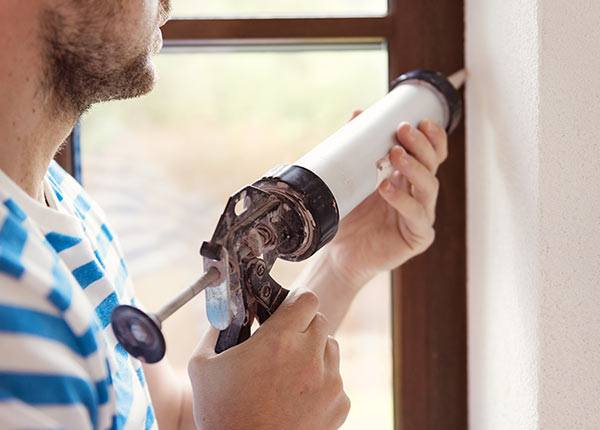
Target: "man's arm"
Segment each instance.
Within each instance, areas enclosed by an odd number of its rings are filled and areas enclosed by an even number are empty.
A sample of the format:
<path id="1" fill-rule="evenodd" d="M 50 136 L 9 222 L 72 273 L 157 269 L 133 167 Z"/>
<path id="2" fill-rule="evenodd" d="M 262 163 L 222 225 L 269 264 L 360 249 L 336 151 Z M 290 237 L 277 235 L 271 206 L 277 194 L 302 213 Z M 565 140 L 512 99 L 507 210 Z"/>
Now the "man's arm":
<path id="1" fill-rule="evenodd" d="M 307 288 L 313 291 L 319 298 L 320 308 L 318 310 L 326 316 L 330 324 L 330 334 L 333 335 L 343 320 L 361 286 L 360 282 L 344 278 L 343 273 L 337 273 L 331 260 L 331 256 L 327 252 L 323 252 L 301 275 L 295 284 L 295 288 Z"/>
<path id="2" fill-rule="evenodd" d="M 163 359 L 161 362 L 151 365 L 147 364 L 143 365 L 144 374 L 146 378 L 148 385 L 153 406 L 158 423 L 160 429 L 173 430 L 177 429 L 186 430 L 195 430 L 192 409 L 192 392 L 191 385 L 187 376 L 178 374 L 167 360 Z"/>

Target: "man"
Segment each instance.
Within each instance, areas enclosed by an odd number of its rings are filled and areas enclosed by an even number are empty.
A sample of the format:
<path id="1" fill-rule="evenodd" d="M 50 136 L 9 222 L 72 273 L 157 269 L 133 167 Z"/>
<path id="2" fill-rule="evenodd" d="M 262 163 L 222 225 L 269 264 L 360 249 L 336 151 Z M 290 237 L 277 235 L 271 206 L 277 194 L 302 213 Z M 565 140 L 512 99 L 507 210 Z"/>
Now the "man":
<path id="1" fill-rule="evenodd" d="M 118 303 L 136 303 L 121 251 L 100 210 L 72 178 L 51 161 L 77 119 L 92 103 L 138 96 L 151 90 L 156 79 L 151 57 L 160 47 L 160 27 L 168 16 L 169 0 L 3 0 L 0 10 L 0 349 L 0 428 L 182 428 L 225 429 L 330 429 L 342 426 L 350 406 L 340 378 L 338 345 L 331 337 L 359 289 L 379 271 L 392 269 L 424 250 L 433 242 L 433 226 L 438 187 L 435 172 L 448 153 L 445 131 L 431 122 L 422 123 L 418 130 L 403 123 L 398 130 L 399 145 L 390 152 L 396 172 L 373 195 L 346 218 L 336 238 L 303 277 L 304 292 L 295 292 L 248 341 L 217 356 L 214 352 L 216 333 L 212 330 L 199 345 L 189 364 L 189 380 L 180 380 L 166 362 L 147 367 L 128 355 L 115 339 L 109 323 L 109 314 Z"/>

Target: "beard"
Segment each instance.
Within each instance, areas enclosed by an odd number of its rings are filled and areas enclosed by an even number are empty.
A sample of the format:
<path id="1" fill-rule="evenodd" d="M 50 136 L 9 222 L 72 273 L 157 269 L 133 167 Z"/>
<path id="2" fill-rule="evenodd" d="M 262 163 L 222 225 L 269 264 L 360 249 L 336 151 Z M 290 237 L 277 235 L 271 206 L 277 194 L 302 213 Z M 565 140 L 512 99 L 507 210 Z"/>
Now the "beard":
<path id="1" fill-rule="evenodd" d="M 47 10 L 42 12 L 45 74 L 42 85 L 50 96 L 52 107 L 58 115 L 62 113 L 80 115 L 91 107 L 94 103 L 141 96 L 151 91 L 156 78 L 153 64 L 150 59 L 152 53 L 150 43 L 146 46 L 136 49 L 128 44 L 128 40 L 126 36 L 119 40 L 110 30 L 117 30 L 105 24 L 111 22 L 118 11 L 96 6 L 92 9 L 84 10 L 84 5 L 77 13 L 61 14 L 60 10 Z"/>

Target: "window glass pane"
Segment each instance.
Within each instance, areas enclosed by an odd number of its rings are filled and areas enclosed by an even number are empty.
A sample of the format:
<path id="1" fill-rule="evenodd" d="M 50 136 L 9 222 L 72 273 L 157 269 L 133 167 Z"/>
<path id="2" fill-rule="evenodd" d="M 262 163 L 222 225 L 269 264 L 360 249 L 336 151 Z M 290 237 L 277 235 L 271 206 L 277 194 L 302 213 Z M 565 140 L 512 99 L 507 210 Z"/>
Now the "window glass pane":
<path id="1" fill-rule="evenodd" d="M 84 117 L 82 127 L 83 173 L 84 184 L 105 210 L 120 237 L 141 302 L 150 310 L 155 310 L 202 273 L 202 263 L 198 251 L 201 242 L 210 238 L 229 195 L 241 187 L 254 181 L 274 165 L 292 162 L 346 122 L 354 108 L 366 107 L 387 91 L 387 53 L 370 51 L 248 53 L 223 53 L 163 54 L 156 59 L 160 80 L 153 94 L 140 99 L 98 105 Z M 346 429 L 392 428 L 392 382 L 389 277 L 386 273 L 374 281 L 361 293 L 339 333 L 345 382 L 353 407 Z M 207 326 L 203 294 L 164 323 L 169 360 L 184 369 L 196 342 Z M 292 285 L 303 263 L 277 263 L 273 276 L 284 286 Z"/>
<path id="2" fill-rule="evenodd" d="M 315 16 L 339 16 L 343 15 L 350 16 L 356 15 L 381 16 L 387 14 L 387 0 L 305 0 L 301 1 L 295 0 L 246 0 L 242 1 L 236 0 L 172 0 L 173 15 L 185 17 L 194 16 Z"/>

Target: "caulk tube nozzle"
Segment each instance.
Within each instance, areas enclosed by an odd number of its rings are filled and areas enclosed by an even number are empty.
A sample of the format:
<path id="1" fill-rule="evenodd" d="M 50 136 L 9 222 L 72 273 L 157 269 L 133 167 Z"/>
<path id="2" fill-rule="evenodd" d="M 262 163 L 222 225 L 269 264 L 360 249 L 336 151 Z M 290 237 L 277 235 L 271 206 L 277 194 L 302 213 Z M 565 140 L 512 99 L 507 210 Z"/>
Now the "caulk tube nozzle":
<path id="1" fill-rule="evenodd" d="M 463 69 L 456 72 L 448 78 L 449 82 L 458 90 L 465 84 L 467 77 L 468 73 L 466 69 Z"/>

